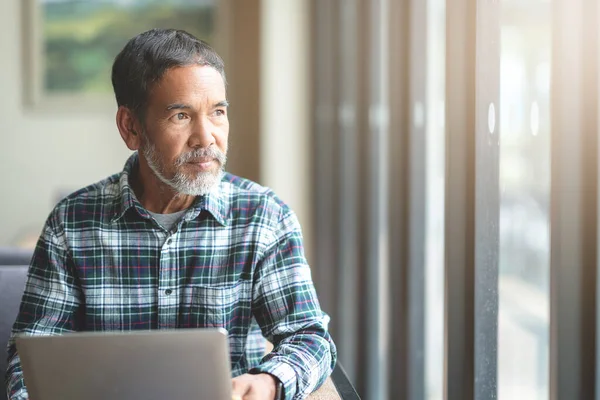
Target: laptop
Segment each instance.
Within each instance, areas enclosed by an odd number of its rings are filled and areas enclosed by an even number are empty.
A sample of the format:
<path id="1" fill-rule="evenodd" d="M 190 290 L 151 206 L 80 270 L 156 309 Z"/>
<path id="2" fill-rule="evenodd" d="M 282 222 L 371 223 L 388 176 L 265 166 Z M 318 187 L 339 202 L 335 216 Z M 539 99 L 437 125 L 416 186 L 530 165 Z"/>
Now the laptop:
<path id="1" fill-rule="evenodd" d="M 16 338 L 16 344 L 21 360 L 24 378 L 30 397 L 34 400 L 163 400 L 168 399 L 231 400 L 232 394 L 229 350 L 227 332 L 222 329 L 184 329 L 180 330 L 166 330 L 99 333 L 95 332 L 70 333 L 60 336 L 21 336 Z"/>

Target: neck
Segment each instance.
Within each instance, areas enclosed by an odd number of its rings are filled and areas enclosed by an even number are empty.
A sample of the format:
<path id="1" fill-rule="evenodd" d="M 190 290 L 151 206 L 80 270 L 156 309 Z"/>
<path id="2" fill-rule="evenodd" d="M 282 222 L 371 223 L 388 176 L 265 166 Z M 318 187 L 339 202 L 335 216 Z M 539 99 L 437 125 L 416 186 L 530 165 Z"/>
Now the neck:
<path id="1" fill-rule="evenodd" d="M 196 196 L 182 194 L 177 192 L 170 186 L 161 181 L 150 168 L 143 156 L 138 156 L 138 167 L 131 180 L 131 186 L 138 200 L 144 208 L 154 213 L 169 214 L 184 210 L 190 207 L 195 200 Z"/>

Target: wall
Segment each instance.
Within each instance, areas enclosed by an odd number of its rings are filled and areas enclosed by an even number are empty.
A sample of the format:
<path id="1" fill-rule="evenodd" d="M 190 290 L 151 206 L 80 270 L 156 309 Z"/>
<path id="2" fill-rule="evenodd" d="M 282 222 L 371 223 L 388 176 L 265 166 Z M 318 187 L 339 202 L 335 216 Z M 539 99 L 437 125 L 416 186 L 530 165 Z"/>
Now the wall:
<path id="1" fill-rule="evenodd" d="M 310 2 L 303 0 L 262 0 L 261 5 L 261 114 L 261 179 L 268 186 L 272 187 L 296 212 L 303 227 L 307 256 L 311 260 L 313 235 L 312 218 L 312 167 L 310 147 L 311 141 L 310 86 L 310 33 L 309 28 Z"/>
<path id="2" fill-rule="evenodd" d="M 261 139 L 260 128 L 261 124 L 260 101 L 260 69 L 261 65 L 260 54 L 260 25 L 261 15 L 260 0 L 221 0 L 218 9 L 216 26 L 217 32 L 215 46 L 225 63 L 228 85 L 227 90 L 230 104 L 229 113 L 230 129 L 227 171 L 254 181 L 261 182 L 261 173 L 260 169 L 261 159 Z"/>
<path id="3" fill-rule="evenodd" d="M 312 166 L 310 148 L 310 30 L 310 2 L 303 0 L 222 0 L 219 18 L 220 37 L 229 39 L 216 44 L 225 61 L 229 84 L 228 89 L 231 100 L 230 120 L 231 124 L 229 168 L 231 172 L 245 176 L 271 188 L 295 211 L 303 228 L 307 258 L 312 261 L 313 247 Z"/>
<path id="4" fill-rule="evenodd" d="M 59 191 L 72 191 L 120 170 L 129 152 L 123 143 L 115 127 L 113 110 L 91 111 L 86 112 L 64 109 L 55 112 L 27 110 L 24 106 L 21 43 L 21 20 L 20 0 L 1 0 L 0 8 L 0 171 L 0 246 L 13 244 L 24 235 L 31 232 L 37 236 L 48 214 L 54 205 Z"/>

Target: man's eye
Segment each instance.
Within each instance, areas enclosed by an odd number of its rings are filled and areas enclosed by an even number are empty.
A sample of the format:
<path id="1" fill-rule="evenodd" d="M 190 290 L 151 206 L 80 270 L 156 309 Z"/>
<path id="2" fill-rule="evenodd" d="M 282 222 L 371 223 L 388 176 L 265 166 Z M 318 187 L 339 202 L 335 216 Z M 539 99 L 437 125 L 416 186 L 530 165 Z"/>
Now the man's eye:
<path id="1" fill-rule="evenodd" d="M 215 114 L 218 116 L 223 116 L 225 115 L 225 111 L 221 109 L 219 109 L 215 111 Z"/>
<path id="2" fill-rule="evenodd" d="M 176 122 L 180 122 L 185 121 L 189 119 L 189 117 L 185 112 L 181 112 L 174 115 L 170 118 L 170 120 Z"/>

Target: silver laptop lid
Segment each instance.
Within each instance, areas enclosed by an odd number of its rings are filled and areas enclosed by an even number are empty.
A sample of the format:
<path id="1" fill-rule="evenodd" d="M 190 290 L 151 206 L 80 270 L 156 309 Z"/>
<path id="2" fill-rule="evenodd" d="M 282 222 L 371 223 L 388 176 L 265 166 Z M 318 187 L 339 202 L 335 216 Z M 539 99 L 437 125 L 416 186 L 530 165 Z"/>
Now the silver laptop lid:
<path id="1" fill-rule="evenodd" d="M 60 336 L 21 336 L 15 340 L 21 360 L 25 381 L 30 397 L 35 400 L 131 400 L 142 399 L 146 400 L 185 399 L 210 400 L 231 400 L 231 375 L 227 332 L 222 329 L 187 329 L 183 330 L 165 330 L 97 333 L 72 333 Z"/>

